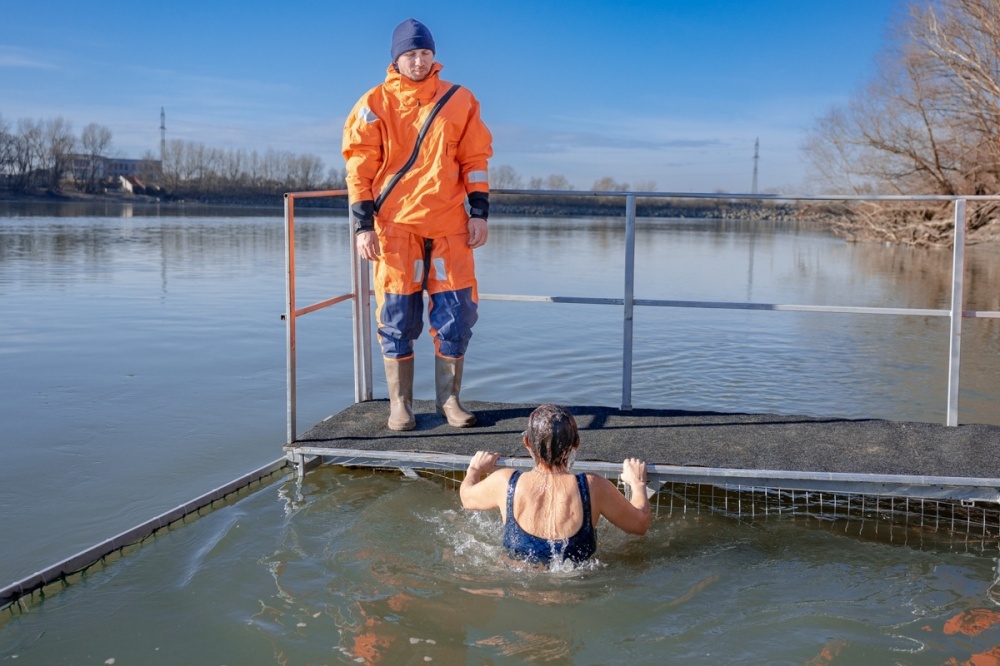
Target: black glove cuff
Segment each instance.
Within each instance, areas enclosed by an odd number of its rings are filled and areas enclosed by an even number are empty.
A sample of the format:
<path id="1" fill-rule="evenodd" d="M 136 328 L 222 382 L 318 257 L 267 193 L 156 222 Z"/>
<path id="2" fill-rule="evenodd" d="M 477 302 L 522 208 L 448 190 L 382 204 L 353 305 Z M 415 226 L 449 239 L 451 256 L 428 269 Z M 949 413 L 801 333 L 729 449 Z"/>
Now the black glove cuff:
<path id="1" fill-rule="evenodd" d="M 350 207 L 352 217 L 354 224 L 354 229 L 356 234 L 361 232 L 374 230 L 374 201 L 367 200 L 353 203 Z"/>
<path id="2" fill-rule="evenodd" d="M 470 217 L 475 217 L 487 220 L 489 213 L 489 197 L 488 193 L 482 192 L 473 192 L 467 195 L 470 208 Z"/>

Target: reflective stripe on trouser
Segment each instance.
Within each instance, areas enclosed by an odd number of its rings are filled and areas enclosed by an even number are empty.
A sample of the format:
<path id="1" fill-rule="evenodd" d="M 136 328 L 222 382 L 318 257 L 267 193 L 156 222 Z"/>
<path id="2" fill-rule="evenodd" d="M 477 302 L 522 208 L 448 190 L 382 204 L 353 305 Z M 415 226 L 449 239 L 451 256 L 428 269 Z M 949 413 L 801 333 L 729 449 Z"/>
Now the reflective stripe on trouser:
<path id="1" fill-rule="evenodd" d="M 427 240 L 430 247 L 425 248 L 425 239 L 400 230 L 397 225 L 389 225 L 379 233 L 381 257 L 375 264 L 374 278 L 377 306 L 376 315 L 380 345 L 385 358 L 403 359 L 413 355 L 413 341 L 419 337 L 423 327 L 423 290 L 429 293 L 428 319 L 437 355 L 458 359 L 465 354 L 472 333 L 471 329 L 477 320 L 478 294 L 474 268 L 473 249 L 468 247 L 468 234 Z"/>

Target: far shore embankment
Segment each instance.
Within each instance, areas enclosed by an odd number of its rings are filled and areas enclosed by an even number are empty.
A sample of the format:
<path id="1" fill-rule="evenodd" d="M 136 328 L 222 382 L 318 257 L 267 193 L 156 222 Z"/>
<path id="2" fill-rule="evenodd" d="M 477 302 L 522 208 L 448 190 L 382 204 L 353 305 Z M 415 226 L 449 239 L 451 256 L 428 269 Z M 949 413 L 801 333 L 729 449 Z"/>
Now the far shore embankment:
<path id="1" fill-rule="evenodd" d="M 789 221 L 807 219 L 821 221 L 828 220 L 837 213 L 827 207 L 808 206 L 785 201 L 737 199 L 719 195 L 720 198 L 638 197 L 636 204 L 637 217 Z M 184 196 L 157 196 L 119 193 L 89 194 L 77 192 L 38 191 L 29 193 L 0 191 L 0 202 L 59 204 L 120 204 L 191 207 L 209 206 L 283 210 L 284 194 L 195 194 Z M 491 197 L 491 214 L 527 217 L 622 217 L 625 210 L 625 195 L 610 195 L 581 192 L 577 194 L 544 195 L 494 193 Z M 347 211 L 346 198 L 296 200 L 296 209 Z"/>

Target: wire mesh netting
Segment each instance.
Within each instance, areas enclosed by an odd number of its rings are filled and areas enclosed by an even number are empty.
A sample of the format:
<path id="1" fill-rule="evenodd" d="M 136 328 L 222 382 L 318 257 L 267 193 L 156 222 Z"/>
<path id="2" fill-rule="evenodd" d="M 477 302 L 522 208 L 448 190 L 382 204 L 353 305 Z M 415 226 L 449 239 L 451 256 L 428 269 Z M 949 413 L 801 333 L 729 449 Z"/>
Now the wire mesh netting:
<path id="1" fill-rule="evenodd" d="M 918 546 L 922 545 L 996 550 L 1000 545 L 1000 504 L 965 500 L 948 500 L 862 493 L 821 491 L 770 487 L 754 487 L 666 481 L 649 496 L 655 518 L 668 519 L 693 514 L 708 513 L 748 523 L 771 520 L 784 520 L 877 540 Z M 425 470 L 416 470 L 423 477 L 433 479 L 456 490 L 463 475 L 455 471 Z M 618 482 L 624 493 L 627 487 Z"/>
<path id="2" fill-rule="evenodd" d="M 970 538 L 988 542 L 1000 539 L 1000 506 L 968 501 L 958 501 L 851 493 L 751 487 L 731 487 L 700 484 L 666 483 L 651 499 L 659 515 L 692 512 L 711 512 L 739 520 L 806 519 L 866 535 L 891 535 L 894 530 L 901 536 L 938 535 L 946 540 L 953 538 Z"/>

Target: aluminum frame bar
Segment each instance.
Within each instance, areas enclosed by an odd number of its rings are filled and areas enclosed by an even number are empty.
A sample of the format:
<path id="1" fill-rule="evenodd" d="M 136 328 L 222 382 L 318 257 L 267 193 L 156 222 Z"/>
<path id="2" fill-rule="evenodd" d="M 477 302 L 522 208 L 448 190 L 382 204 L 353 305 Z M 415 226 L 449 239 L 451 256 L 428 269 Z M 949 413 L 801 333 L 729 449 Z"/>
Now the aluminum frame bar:
<path id="1" fill-rule="evenodd" d="M 899 475 L 802 471 L 691 467 L 657 464 L 647 464 L 647 478 L 651 484 L 673 482 L 703 484 L 726 488 L 777 488 L 806 491 L 847 493 L 945 500 L 1000 503 L 1000 479 L 915 475 Z M 292 449 L 295 455 L 316 456 L 325 464 L 361 467 L 455 471 L 465 471 L 472 457 L 466 455 L 424 452 L 376 451 L 305 446 Z M 594 473 L 608 478 L 617 478 L 621 470 L 621 463 L 576 460 L 573 471 Z M 497 461 L 497 466 L 531 470 L 535 463 L 529 458 L 505 457 Z"/>

